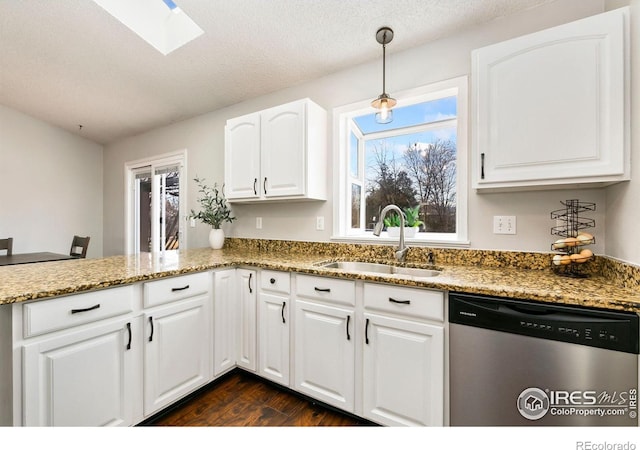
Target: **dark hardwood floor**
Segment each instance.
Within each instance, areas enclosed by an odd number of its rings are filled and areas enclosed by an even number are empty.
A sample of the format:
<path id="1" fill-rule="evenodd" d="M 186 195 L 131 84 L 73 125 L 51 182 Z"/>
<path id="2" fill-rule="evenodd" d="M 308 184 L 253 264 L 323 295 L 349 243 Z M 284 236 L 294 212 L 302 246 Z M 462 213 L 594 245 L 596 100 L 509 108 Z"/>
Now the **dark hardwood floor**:
<path id="1" fill-rule="evenodd" d="M 313 401 L 237 368 L 174 407 L 157 415 L 143 424 L 145 426 L 183 426 L 187 427 L 204 426 L 255 426 L 259 427 L 274 426 L 350 426 L 373 425 L 369 422 L 346 414 Z"/>

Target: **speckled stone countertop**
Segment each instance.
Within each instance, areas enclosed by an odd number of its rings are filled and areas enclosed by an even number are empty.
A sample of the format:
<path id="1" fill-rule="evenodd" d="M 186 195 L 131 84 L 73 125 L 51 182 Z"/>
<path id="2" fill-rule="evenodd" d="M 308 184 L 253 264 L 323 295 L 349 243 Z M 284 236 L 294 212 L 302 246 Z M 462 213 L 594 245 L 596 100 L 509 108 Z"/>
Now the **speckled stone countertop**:
<path id="1" fill-rule="evenodd" d="M 196 249 L 174 252 L 167 252 L 163 255 L 117 256 L 98 259 L 72 260 L 0 267 L 0 305 L 88 291 L 148 280 L 224 267 L 243 266 L 389 283 L 452 291 L 509 297 L 547 302 L 640 312 L 640 291 L 635 268 L 629 271 L 608 261 L 598 261 L 588 278 L 569 278 L 554 274 L 550 267 L 548 254 L 430 249 L 410 249 L 413 253 L 408 259 L 407 266 L 427 267 L 424 260 L 430 252 L 435 258 L 435 267 L 442 272 L 437 276 L 425 278 L 367 273 L 352 273 L 321 267 L 323 262 L 358 258 L 362 261 L 394 263 L 391 246 L 375 246 L 340 244 L 298 243 L 291 245 L 261 241 L 230 239 L 224 250 Z M 612 273 L 625 273 L 618 280 Z"/>

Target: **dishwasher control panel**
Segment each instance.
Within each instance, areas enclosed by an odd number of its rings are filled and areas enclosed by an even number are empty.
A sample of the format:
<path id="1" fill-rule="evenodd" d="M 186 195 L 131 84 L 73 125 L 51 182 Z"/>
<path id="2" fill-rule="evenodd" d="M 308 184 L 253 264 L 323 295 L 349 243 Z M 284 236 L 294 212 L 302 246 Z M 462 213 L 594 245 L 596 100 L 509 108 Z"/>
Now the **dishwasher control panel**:
<path id="1" fill-rule="evenodd" d="M 639 335 L 639 315 L 629 312 L 615 311 L 551 304 L 514 299 L 455 293 L 449 293 L 449 322 L 542 338 L 638 354 L 640 342 Z"/>

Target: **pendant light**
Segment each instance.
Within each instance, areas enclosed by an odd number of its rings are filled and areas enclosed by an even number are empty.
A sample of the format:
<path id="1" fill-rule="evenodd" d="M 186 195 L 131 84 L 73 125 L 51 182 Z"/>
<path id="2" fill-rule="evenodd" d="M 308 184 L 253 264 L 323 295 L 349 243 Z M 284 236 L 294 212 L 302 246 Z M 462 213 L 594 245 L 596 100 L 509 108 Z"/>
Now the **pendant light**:
<path id="1" fill-rule="evenodd" d="M 372 107 L 379 110 L 375 117 L 377 123 L 383 124 L 390 123 L 393 119 L 392 108 L 397 104 L 396 100 L 387 94 L 385 88 L 386 57 L 385 50 L 386 44 L 392 41 L 394 33 L 392 29 L 388 27 L 382 27 L 376 31 L 376 41 L 381 44 L 383 49 L 383 93 L 371 103 Z"/>

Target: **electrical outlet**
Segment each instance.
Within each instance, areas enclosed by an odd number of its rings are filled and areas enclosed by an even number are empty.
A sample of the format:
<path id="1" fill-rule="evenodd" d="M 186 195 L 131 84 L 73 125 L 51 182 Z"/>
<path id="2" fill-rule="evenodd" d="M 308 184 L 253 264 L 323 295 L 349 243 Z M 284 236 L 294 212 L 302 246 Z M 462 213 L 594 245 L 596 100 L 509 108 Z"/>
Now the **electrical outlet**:
<path id="1" fill-rule="evenodd" d="M 323 230 L 324 230 L 325 225 L 324 224 L 324 216 L 318 216 L 316 219 L 316 229 L 320 231 Z"/>
<path id="2" fill-rule="evenodd" d="M 256 229 L 262 229 L 262 217 L 256 217 Z"/>
<path id="3" fill-rule="evenodd" d="M 190 218 L 190 227 L 193 228 L 197 225 L 196 224 L 195 218 Z"/>
<path id="4" fill-rule="evenodd" d="M 493 216 L 493 234 L 516 234 L 516 216 Z"/>

